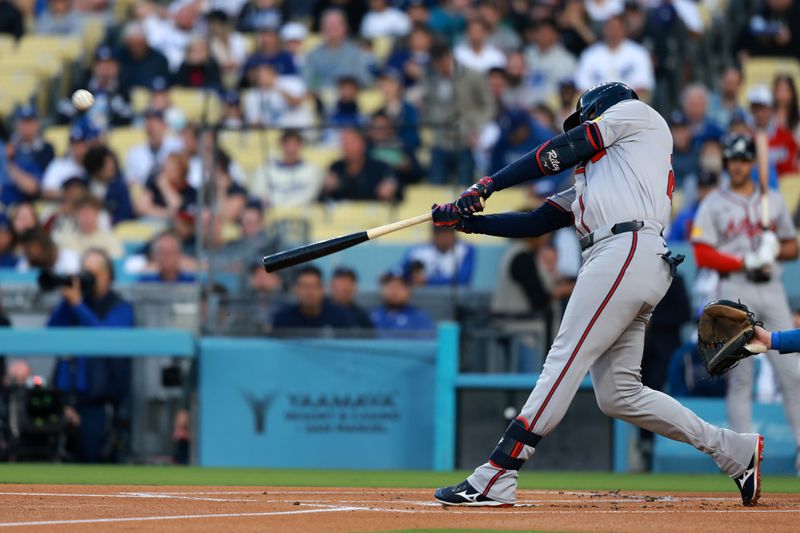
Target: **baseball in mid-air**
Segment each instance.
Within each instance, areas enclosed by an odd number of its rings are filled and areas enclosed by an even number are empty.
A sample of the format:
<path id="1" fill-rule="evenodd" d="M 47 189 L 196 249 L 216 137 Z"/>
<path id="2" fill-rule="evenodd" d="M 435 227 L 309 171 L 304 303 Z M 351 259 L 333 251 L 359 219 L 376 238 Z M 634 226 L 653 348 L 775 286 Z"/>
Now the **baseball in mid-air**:
<path id="1" fill-rule="evenodd" d="M 91 92 L 83 89 L 79 89 L 72 94 L 71 101 L 74 107 L 80 111 L 84 111 L 88 109 L 93 105 L 94 101 L 94 97 Z"/>

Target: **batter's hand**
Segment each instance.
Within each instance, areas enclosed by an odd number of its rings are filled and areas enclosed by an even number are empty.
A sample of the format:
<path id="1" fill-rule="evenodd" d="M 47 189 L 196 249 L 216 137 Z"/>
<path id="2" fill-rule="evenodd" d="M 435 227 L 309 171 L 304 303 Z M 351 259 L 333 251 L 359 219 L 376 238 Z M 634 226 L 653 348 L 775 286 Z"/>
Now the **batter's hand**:
<path id="1" fill-rule="evenodd" d="M 459 212 L 454 203 L 448 203 L 446 204 L 434 204 L 431 206 L 433 223 L 436 227 L 451 228 L 457 229 L 463 219 L 462 215 Z"/>
<path id="2" fill-rule="evenodd" d="M 488 199 L 494 191 L 494 180 L 490 177 L 484 177 L 461 194 L 454 204 L 458 211 L 464 216 L 470 216 L 475 213 L 482 211 L 484 208 L 482 200 Z"/>

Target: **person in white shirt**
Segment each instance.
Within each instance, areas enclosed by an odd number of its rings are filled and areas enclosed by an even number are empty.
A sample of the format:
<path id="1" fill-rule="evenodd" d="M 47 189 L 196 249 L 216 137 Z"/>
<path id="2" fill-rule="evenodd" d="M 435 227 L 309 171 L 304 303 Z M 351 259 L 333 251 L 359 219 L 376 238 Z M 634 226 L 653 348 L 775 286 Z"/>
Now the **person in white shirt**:
<path id="1" fill-rule="evenodd" d="M 306 88 L 302 79 L 297 76 L 278 76 L 273 64 L 267 61 L 261 61 L 251 69 L 255 87 L 244 94 L 242 104 L 245 121 L 249 126 L 272 126 L 301 128 L 313 126 L 314 116 L 310 109 L 303 105 L 306 94 Z"/>
<path id="2" fill-rule="evenodd" d="M 555 19 L 541 19 L 536 22 L 533 37 L 533 42 L 525 51 L 525 57 L 529 73 L 528 77 L 537 102 L 548 102 L 557 96 L 559 82 L 573 75 L 577 63 L 575 57 L 561 44 L 559 31 Z"/>
<path id="3" fill-rule="evenodd" d="M 603 28 L 604 41 L 587 48 L 581 55 L 575 77 L 576 84 L 580 90 L 586 90 L 599 83 L 609 81 L 620 81 L 634 89 L 644 101 L 655 86 L 653 66 L 649 53 L 643 46 L 627 39 L 627 33 L 623 20 L 617 16 L 609 18 Z"/>
<path id="4" fill-rule="evenodd" d="M 168 134 L 163 111 L 155 109 L 148 109 L 145 113 L 145 130 L 148 142 L 132 147 L 126 155 L 125 172 L 126 181 L 131 185 L 143 185 L 149 176 L 157 171 L 159 167 L 170 153 L 182 151 L 183 147 L 181 140 L 174 136 Z"/>
<path id="5" fill-rule="evenodd" d="M 87 122 L 82 121 L 71 128 L 69 135 L 70 144 L 66 155 L 51 162 L 46 169 L 42 179 L 42 187 L 43 195 L 48 199 L 55 199 L 60 197 L 62 184 L 67 180 L 74 177 L 85 177 L 85 171 L 83 164 L 83 159 L 90 146 L 99 136 L 99 131 Z"/>
<path id="6" fill-rule="evenodd" d="M 282 156 L 280 160 L 271 160 L 266 167 L 257 171 L 250 189 L 251 194 L 261 199 L 265 206 L 301 206 L 308 205 L 316 201 L 320 193 L 324 176 L 322 170 L 315 165 L 304 160 L 301 153 L 303 142 L 301 135 L 296 130 L 287 130 L 281 138 Z"/>
<path id="7" fill-rule="evenodd" d="M 370 9 L 364 17 L 361 24 L 360 32 L 362 36 L 367 39 L 372 39 L 384 37 L 401 37 L 407 35 L 411 27 L 411 23 L 409 17 L 402 11 L 394 7 L 390 6 L 388 0 L 370 0 L 369 5 Z"/>
<path id="8" fill-rule="evenodd" d="M 601 23 L 606 21 L 610 18 L 619 15 L 623 12 L 625 2 L 622 0 L 585 0 L 586 11 L 593 22 Z"/>
<path id="9" fill-rule="evenodd" d="M 484 20 L 479 18 L 474 18 L 468 23 L 466 33 L 466 40 L 454 47 L 454 57 L 459 65 L 484 74 L 493 68 L 504 68 L 506 64 L 506 58 L 502 51 L 488 43 L 490 29 Z"/>
<path id="10" fill-rule="evenodd" d="M 171 71 L 176 72 L 184 60 L 185 52 L 200 14 L 199 3 L 191 2 L 174 9 L 167 17 L 162 18 L 158 8 L 154 7 L 150 4 L 140 4 L 137 8 L 149 46 L 159 51 L 166 56 Z"/>
<path id="11" fill-rule="evenodd" d="M 215 9 L 208 13 L 207 18 L 210 37 L 210 49 L 211 55 L 221 68 L 226 79 L 232 81 L 236 78 L 247 57 L 247 42 L 242 34 L 232 30 L 230 19 L 226 12 L 220 9 Z"/>

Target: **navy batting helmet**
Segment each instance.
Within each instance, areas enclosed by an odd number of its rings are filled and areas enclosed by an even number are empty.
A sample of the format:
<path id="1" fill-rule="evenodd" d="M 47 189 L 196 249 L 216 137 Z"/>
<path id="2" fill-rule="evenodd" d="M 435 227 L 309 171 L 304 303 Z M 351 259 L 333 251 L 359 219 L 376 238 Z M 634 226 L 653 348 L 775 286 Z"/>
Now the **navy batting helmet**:
<path id="1" fill-rule="evenodd" d="M 755 144 L 753 139 L 749 134 L 729 134 L 723 141 L 723 159 L 726 161 L 730 159 L 741 159 L 751 161 L 755 160 L 756 154 Z"/>
<path id="2" fill-rule="evenodd" d="M 621 101 L 633 99 L 639 100 L 637 93 L 631 88 L 625 84 L 620 82 L 605 82 L 596 85 L 584 92 L 580 97 L 576 106 L 576 112 L 567 117 L 563 124 L 564 131 L 568 131 L 586 121 L 591 120 L 599 116 L 612 106 Z"/>

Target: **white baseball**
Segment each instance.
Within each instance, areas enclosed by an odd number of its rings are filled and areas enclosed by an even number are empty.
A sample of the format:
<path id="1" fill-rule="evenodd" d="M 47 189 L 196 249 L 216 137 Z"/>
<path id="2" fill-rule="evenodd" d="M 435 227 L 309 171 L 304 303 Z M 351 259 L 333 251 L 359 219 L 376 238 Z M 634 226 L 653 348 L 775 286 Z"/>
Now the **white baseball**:
<path id="1" fill-rule="evenodd" d="M 84 111 L 88 109 L 93 105 L 94 101 L 94 97 L 91 92 L 83 89 L 79 89 L 74 92 L 71 98 L 71 102 L 75 108 L 81 111 Z"/>

